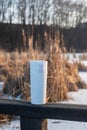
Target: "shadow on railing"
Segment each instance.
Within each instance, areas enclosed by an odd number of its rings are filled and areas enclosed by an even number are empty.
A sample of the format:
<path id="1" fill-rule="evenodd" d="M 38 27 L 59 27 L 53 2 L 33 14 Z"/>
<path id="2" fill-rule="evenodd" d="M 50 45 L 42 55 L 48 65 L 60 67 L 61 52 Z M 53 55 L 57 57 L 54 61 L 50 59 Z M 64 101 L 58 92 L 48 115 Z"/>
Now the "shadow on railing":
<path id="1" fill-rule="evenodd" d="M 71 104 L 51 103 L 46 104 L 42 105 L 34 105 L 28 102 L 12 100 L 4 100 L 6 99 L 2 100 L 0 98 L 0 114 L 8 114 L 13 115 L 20 116 L 20 118 L 21 130 L 42 130 L 42 124 L 45 119 L 57 119 L 73 121 L 80 121 L 87 122 L 87 105 L 79 105 Z"/>

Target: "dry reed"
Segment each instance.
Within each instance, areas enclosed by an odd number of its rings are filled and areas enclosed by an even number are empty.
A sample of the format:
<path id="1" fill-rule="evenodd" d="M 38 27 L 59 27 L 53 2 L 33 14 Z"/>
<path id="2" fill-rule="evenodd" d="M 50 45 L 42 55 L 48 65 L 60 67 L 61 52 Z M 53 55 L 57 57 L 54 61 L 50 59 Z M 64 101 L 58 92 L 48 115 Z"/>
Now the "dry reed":
<path id="1" fill-rule="evenodd" d="M 78 74 L 78 68 L 77 64 L 72 64 L 68 63 L 68 61 L 65 57 L 65 50 L 64 46 L 61 50 L 59 36 L 58 33 L 54 40 L 51 39 L 48 41 L 48 45 L 45 51 L 45 53 L 41 51 L 38 49 L 33 49 L 32 44 L 32 38 L 28 40 L 30 41 L 29 51 L 25 52 L 21 52 L 19 55 L 18 51 L 10 53 L 5 53 L 7 52 L 0 51 L 1 55 L 0 56 L 0 81 L 4 81 L 5 83 L 3 90 L 4 93 L 8 95 L 13 95 L 11 96 L 16 97 L 21 94 L 21 98 L 24 100 L 30 100 L 30 69 L 29 64 L 30 60 L 47 60 L 48 62 L 48 72 L 47 91 L 47 101 L 54 102 L 56 102 L 64 99 L 67 98 L 67 92 L 75 90 L 74 91 L 78 90 L 78 85 L 81 85 L 82 82 Z M 83 87 L 83 84 L 82 85 Z"/>

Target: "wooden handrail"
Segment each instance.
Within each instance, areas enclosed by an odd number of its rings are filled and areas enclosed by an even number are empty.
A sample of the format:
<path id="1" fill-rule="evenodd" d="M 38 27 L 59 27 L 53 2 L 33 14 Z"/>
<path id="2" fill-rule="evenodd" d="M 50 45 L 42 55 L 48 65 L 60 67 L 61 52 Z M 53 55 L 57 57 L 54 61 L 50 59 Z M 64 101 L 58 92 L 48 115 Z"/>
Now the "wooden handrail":
<path id="1" fill-rule="evenodd" d="M 87 122 L 87 105 L 83 105 L 69 104 L 53 103 L 50 103 L 42 105 L 34 105 L 28 102 L 23 101 L 9 100 L 4 100 L 6 99 L 2 100 L 0 98 L 0 113 L 3 114 L 8 114 L 13 115 L 20 116 L 21 126 L 21 130 L 42 130 L 41 125 L 44 119 L 57 119 L 73 121 L 82 121 Z"/>

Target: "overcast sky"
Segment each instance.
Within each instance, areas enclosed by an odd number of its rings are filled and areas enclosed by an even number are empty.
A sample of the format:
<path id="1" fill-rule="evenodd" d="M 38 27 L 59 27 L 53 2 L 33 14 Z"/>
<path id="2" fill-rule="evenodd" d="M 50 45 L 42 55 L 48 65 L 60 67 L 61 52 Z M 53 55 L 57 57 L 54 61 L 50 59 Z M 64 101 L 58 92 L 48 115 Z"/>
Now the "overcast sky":
<path id="1" fill-rule="evenodd" d="M 87 3 L 87 0 L 71 0 L 73 1 L 82 2 L 86 3 L 85 2 Z"/>
<path id="2" fill-rule="evenodd" d="M 78 4 L 81 3 L 85 6 L 87 6 L 87 0 L 70 0 L 73 2 L 77 2 Z"/>

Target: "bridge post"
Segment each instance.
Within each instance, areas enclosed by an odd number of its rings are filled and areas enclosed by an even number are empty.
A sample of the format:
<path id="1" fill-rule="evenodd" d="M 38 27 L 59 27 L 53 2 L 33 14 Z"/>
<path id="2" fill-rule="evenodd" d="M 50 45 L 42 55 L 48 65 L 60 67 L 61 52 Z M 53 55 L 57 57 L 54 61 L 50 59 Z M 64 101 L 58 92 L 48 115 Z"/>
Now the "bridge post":
<path id="1" fill-rule="evenodd" d="M 42 119 L 38 119 L 26 117 L 22 116 L 21 118 L 20 116 L 20 124 L 21 130 L 42 130 L 42 124 L 43 120 Z"/>

